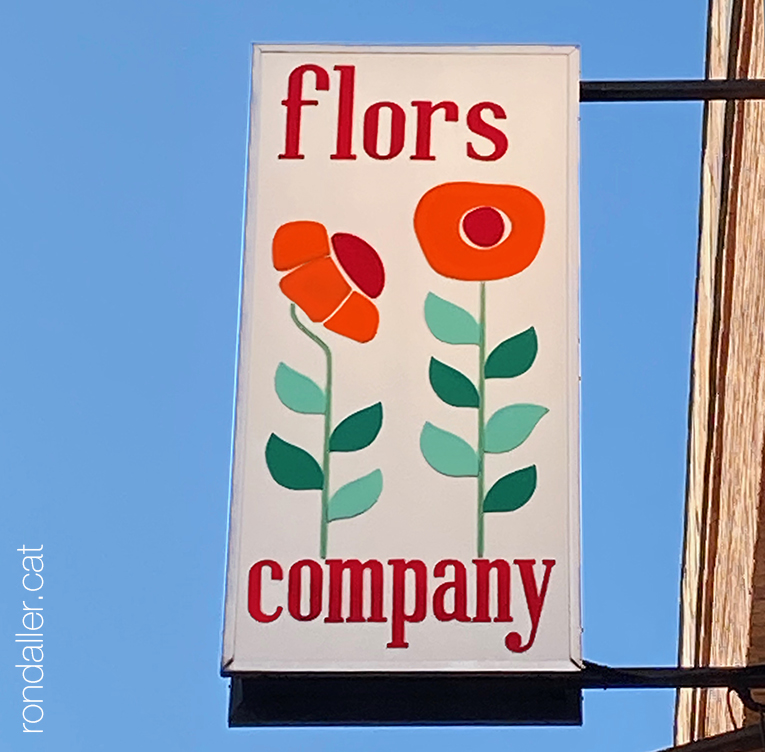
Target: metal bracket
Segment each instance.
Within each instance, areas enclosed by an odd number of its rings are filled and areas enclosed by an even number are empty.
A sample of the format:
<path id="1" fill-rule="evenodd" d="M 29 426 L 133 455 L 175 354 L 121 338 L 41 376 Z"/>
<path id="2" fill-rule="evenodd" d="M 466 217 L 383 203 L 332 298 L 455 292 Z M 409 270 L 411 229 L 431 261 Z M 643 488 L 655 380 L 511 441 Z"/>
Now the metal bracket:
<path id="1" fill-rule="evenodd" d="M 761 715 L 765 712 L 765 704 L 755 701 L 752 696 L 750 688 L 733 687 L 732 689 L 746 708 Z"/>
<path id="2" fill-rule="evenodd" d="M 725 100 L 765 100 L 765 79 L 699 79 L 697 80 L 653 80 L 631 81 L 580 81 L 580 102 L 694 101 Z"/>
<path id="3" fill-rule="evenodd" d="M 577 671 L 513 672 L 354 672 L 222 673 L 232 679 L 229 724 L 233 726 L 286 725 L 420 725 L 533 724 L 577 725 L 582 723 L 581 698 L 583 689 L 713 687 L 734 688 L 742 698 L 750 698 L 749 689 L 765 687 L 765 665 L 731 668 L 661 667 L 615 668 L 584 661 L 584 667 Z"/>
<path id="4" fill-rule="evenodd" d="M 765 688 L 765 664 L 742 667 L 658 667 L 614 668 L 590 662 L 584 660 L 584 670 L 576 674 L 568 674 L 574 682 L 579 676 L 578 686 L 584 689 L 601 688 L 708 688 L 715 687 L 732 688 L 738 693 L 758 688 Z"/>

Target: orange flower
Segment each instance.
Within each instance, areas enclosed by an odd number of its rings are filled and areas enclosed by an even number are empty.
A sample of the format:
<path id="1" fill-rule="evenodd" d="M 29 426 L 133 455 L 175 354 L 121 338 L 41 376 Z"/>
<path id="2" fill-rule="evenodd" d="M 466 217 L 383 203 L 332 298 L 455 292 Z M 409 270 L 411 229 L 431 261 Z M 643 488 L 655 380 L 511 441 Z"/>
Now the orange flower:
<path id="1" fill-rule="evenodd" d="M 272 245 L 274 267 L 279 271 L 290 271 L 279 283 L 284 294 L 304 311 L 313 322 L 322 322 L 326 328 L 362 343 L 374 339 L 379 325 L 379 313 L 374 303 L 369 299 L 378 297 L 384 286 L 384 267 L 376 251 L 362 239 L 346 233 L 335 233 L 330 240 L 326 229 L 321 223 L 310 221 L 293 221 L 281 225 L 275 233 Z M 354 290 L 345 276 L 362 291 Z"/>
<path id="2" fill-rule="evenodd" d="M 544 231 L 545 218 L 542 204 L 533 193 L 519 186 L 461 182 L 439 184 L 423 195 L 415 211 L 414 220 L 415 232 L 428 262 L 435 271 L 446 277 L 462 280 L 487 281 L 505 278 L 519 273 L 531 264 L 539 251 Z"/>

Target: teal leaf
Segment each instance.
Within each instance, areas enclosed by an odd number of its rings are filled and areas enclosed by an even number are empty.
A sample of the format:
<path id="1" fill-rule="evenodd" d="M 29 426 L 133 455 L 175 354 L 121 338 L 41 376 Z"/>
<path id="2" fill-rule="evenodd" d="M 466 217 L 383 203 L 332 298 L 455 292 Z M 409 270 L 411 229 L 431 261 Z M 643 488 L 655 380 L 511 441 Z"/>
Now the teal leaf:
<path id="1" fill-rule="evenodd" d="M 382 426 L 383 414 L 382 404 L 379 402 L 371 406 L 352 414 L 343 420 L 333 431 L 330 438 L 329 449 L 336 452 L 353 452 L 369 446 L 376 438 Z"/>
<path id="2" fill-rule="evenodd" d="M 429 377 L 432 388 L 443 401 L 452 406 L 477 408 L 480 402 L 479 395 L 474 385 L 464 374 L 434 358 L 430 358 Z"/>
<path id="3" fill-rule="evenodd" d="M 500 453 L 510 451 L 521 445 L 530 435 L 537 424 L 548 411 L 545 407 L 532 404 L 514 404 L 502 408 L 493 414 L 486 424 L 485 433 L 485 448 L 488 453 Z"/>
<path id="4" fill-rule="evenodd" d="M 322 490 L 324 479 L 322 470 L 316 460 L 307 452 L 299 447 L 288 443 L 272 433 L 268 440 L 265 452 L 267 465 L 272 477 L 280 485 L 291 490 Z"/>
<path id="5" fill-rule="evenodd" d="M 479 345 L 480 335 L 479 324 L 468 311 L 432 293 L 428 293 L 425 303 L 425 316 L 426 322 L 433 336 L 443 342 L 456 345 L 463 344 Z"/>
<path id="6" fill-rule="evenodd" d="M 531 498 L 536 488 L 537 482 L 537 467 L 533 465 L 511 473 L 499 479 L 490 489 L 486 495 L 483 506 L 484 512 L 505 512 L 514 511 L 525 505 Z"/>
<path id="7" fill-rule="evenodd" d="M 426 421 L 420 436 L 420 448 L 425 459 L 434 470 L 445 475 L 455 477 L 474 477 L 478 475 L 478 458 L 474 449 L 463 439 Z"/>
<path id="8" fill-rule="evenodd" d="M 326 402 L 324 392 L 313 380 L 281 362 L 277 368 L 275 376 L 275 389 L 279 398 L 284 405 L 295 412 L 307 414 L 324 414 Z"/>
<path id="9" fill-rule="evenodd" d="M 538 349 L 538 339 L 533 326 L 523 332 L 500 343 L 490 354 L 485 365 L 485 378 L 510 378 L 518 376 L 529 370 L 536 357 Z"/>
<path id="10" fill-rule="evenodd" d="M 381 470 L 377 469 L 366 475 L 342 486 L 333 494 L 328 503 L 328 521 L 352 518 L 365 512 L 373 506 L 379 498 L 383 487 L 383 476 Z"/>

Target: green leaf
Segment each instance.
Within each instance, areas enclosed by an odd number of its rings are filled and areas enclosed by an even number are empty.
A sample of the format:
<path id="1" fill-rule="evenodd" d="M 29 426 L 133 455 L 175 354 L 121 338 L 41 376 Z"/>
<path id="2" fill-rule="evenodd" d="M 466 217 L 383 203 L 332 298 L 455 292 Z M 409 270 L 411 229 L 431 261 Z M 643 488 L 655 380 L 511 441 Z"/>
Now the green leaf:
<path id="1" fill-rule="evenodd" d="M 326 402 L 324 392 L 314 381 L 281 362 L 277 368 L 275 376 L 275 389 L 279 398 L 284 405 L 295 412 L 307 414 L 324 414 Z"/>
<path id="2" fill-rule="evenodd" d="M 537 424 L 548 411 L 545 407 L 532 404 L 514 404 L 502 408 L 493 414 L 485 426 L 485 448 L 488 453 L 500 453 L 510 451 L 521 445 L 530 435 Z"/>
<path id="3" fill-rule="evenodd" d="M 525 373 L 532 365 L 536 357 L 538 349 L 537 335 L 533 326 L 523 332 L 500 343 L 490 354 L 485 365 L 485 378 L 511 378 Z"/>
<path id="4" fill-rule="evenodd" d="M 445 475 L 455 477 L 474 477 L 478 475 L 478 458 L 474 449 L 463 439 L 428 422 L 427 421 L 421 432 L 420 443 L 421 452 L 428 463 L 434 470 Z"/>
<path id="5" fill-rule="evenodd" d="M 333 431 L 330 438 L 329 449 L 336 452 L 353 452 L 367 447 L 375 440 L 382 426 L 383 412 L 382 404 L 379 402 L 371 406 L 352 414 L 343 420 Z"/>
<path id="6" fill-rule="evenodd" d="M 366 475 L 344 485 L 333 494 L 328 503 L 328 521 L 352 518 L 365 512 L 373 506 L 379 498 L 383 487 L 383 476 L 381 471 L 378 469 Z"/>
<path id="7" fill-rule="evenodd" d="M 308 452 L 284 441 L 276 435 L 272 433 L 268 440 L 265 451 L 267 466 L 274 480 L 283 487 L 294 490 L 322 489 L 324 480 L 323 472 L 318 463 Z"/>
<path id="8" fill-rule="evenodd" d="M 440 341 L 451 344 L 479 344 L 480 336 L 479 324 L 468 311 L 432 293 L 428 293 L 425 303 L 425 316 L 426 322 L 432 334 Z"/>
<path id="9" fill-rule="evenodd" d="M 472 382 L 459 371 L 431 357 L 429 369 L 429 377 L 432 388 L 443 401 L 452 406 L 478 408 L 480 400 L 478 393 Z"/>
<path id="10" fill-rule="evenodd" d="M 531 466 L 511 473 L 499 479 L 490 489 L 486 495 L 483 506 L 484 512 L 505 512 L 514 511 L 525 505 L 531 498 L 536 488 L 537 482 L 537 472 L 536 465 Z"/>

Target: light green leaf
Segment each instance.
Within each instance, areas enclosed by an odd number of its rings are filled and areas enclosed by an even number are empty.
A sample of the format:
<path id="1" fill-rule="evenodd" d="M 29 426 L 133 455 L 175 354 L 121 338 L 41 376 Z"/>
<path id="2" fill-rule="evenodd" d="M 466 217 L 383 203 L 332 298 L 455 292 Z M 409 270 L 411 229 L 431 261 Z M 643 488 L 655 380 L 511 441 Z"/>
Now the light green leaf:
<path id="1" fill-rule="evenodd" d="M 265 452 L 267 465 L 272 477 L 279 485 L 292 490 L 318 490 L 322 489 L 324 481 L 323 473 L 317 461 L 307 452 L 301 448 L 286 442 L 276 435 L 272 433 L 267 443 Z"/>
<path id="2" fill-rule="evenodd" d="M 366 475 L 344 485 L 333 494 L 328 503 L 328 521 L 351 518 L 360 515 L 372 507 L 379 499 L 383 486 L 383 479 L 382 472 L 378 469 Z"/>
<path id="3" fill-rule="evenodd" d="M 514 404 L 502 408 L 493 414 L 485 426 L 485 448 L 488 453 L 500 453 L 510 451 L 521 445 L 530 435 L 537 424 L 548 411 L 545 407 L 532 404 Z"/>
<path id="4" fill-rule="evenodd" d="M 307 414 L 324 414 L 326 402 L 324 392 L 313 380 L 281 362 L 277 368 L 275 376 L 275 389 L 279 398 L 284 405 L 295 412 Z"/>
<path id="5" fill-rule="evenodd" d="M 530 328 L 500 343 L 490 354 L 485 365 L 485 378 L 510 378 L 518 376 L 528 371 L 537 356 L 538 348 L 537 336 L 534 327 Z"/>
<path id="6" fill-rule="evenodd" d="M 344 419 L 334 430 L 331 434 L 329 448 L 331 452 L 353 452 L 369 446 L 376 438 L 381 428 L 383 419 L 383 405 L 379 402 L 371 406 L 352 414 Z"/>
<path id="7" fill-rule="evenodd" d="M 429 378 L 432 388 L 443 401 L 452 406 L 478 408 L 480 400 L 478 392 L 472 382 L 461 372 L 443 363 L 435 358 L 431 358 L 429 369 Z"/>
<path id="8" fill-rule="evenodd" d="M 537 466 L 533 465 L 509 474 L 501 478 L 494 484 L 486 495 L 483 506 L 484 512 L 505 512 L 514 511 L 525 505 L 533 496 L 537 483 Z"/>
<path id="9" fill-rule="evenodd" d="M 478 458 L 476 452 L 468 443 L 458 436 L 435 426 L 427 421 L 421 432 L 420 443 L 421 452 L 430 466 L 438 472 L 448 476 L 457 477 L 478 476 Z"/>
<path id="10" fill-rule="evenodd" d="M 441 341 L 451 344 L 479 344 L 480 336 L 479 324 L 468 311 L 432 293 L 428 293 L 425 303 L 425 316 L 426 322 L 432 334 Z"/>

